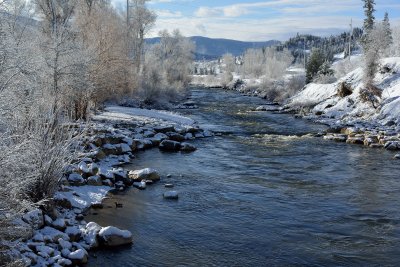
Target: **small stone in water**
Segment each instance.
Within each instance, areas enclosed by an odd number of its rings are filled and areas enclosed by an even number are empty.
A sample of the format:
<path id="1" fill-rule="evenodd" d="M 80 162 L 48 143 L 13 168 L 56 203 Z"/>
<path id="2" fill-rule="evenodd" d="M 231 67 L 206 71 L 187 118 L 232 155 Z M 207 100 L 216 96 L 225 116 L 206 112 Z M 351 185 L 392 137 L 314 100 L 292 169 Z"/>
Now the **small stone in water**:
<path id="1" fill-rule="evenodd" d="M 172 184 L 165 184 L 165 187 L 168 188 L 172 188 L 175 186 Z"/>

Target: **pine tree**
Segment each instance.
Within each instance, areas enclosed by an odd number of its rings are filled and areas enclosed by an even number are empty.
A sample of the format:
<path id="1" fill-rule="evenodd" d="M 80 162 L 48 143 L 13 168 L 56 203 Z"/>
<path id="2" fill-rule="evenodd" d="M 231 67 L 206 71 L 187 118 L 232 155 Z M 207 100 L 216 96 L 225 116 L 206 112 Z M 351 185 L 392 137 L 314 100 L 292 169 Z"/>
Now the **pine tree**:
<path id="1" fill-rule="evenodd" d="M 389 20 L 389 16 L 387 12 L 385 12 L 383 23 L 383 26 L 385 38 L 385 42 L 387 43 L 387 47 L 391 47 L 390 46 L 393 42 L 392 32 L 391 27 Z"/>
<path id="2" fill-rule="evenodd" d="M 375 10 L 376 11 L 374 7 L 375 5 L 375 1 L 373 0 L 363 0 L 364 2 L 364 12 L 366 17 L 364 20 L 364 30 L 368 32 L 369 31 L 372 29 L 373 29 L 375 19 L 374 14 Z"/>
<path id="3" fill-rule="evenodd" d="M 306 75 L 307 83 L 312 82 L 312 81 L 315 77 L 323 64 L 325 62 L 325 58 L 321 50 L 319 49 L 313 49 L 313 50 L 306 68 Z"/>

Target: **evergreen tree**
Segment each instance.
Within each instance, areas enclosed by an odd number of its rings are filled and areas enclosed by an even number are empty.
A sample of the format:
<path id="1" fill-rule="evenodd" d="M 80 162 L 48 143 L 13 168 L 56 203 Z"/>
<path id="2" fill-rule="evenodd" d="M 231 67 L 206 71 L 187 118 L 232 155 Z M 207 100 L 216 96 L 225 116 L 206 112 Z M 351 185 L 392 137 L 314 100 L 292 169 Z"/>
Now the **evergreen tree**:
<path id="1" fill-rule="evenodd" d="M 389 16 L 387 12 L 385 12 L 383 23 L 384 34 L 385 38 L 385 43 L 387 43 L 387 47 L 391 47 L 390 46 L 393 42 L 392 32 L 391 27 L 389 20 Z"/>
<path id="2" fill-rule="evenodd" d="M 375 1 L 373 0 L 363 0 L 364 2 L 364 12 L 366 17 L 364 20 L 364 30 L 368 32 L 369 31 L 373 29 L 375 19 L 374 14 L 375 10 L 376 11 L 374 7 L 375 5 Z"/>
<path id="3" fill-rule="evenodd" d="M 325 58 L 321 50 L 319 49 L 313 49 L 308 63 L 306 67 L 306 81 L 307 83 L 312 82 L 312 81 L 317 74 L 321 67 L 324 63 L 325 62 Z"/>

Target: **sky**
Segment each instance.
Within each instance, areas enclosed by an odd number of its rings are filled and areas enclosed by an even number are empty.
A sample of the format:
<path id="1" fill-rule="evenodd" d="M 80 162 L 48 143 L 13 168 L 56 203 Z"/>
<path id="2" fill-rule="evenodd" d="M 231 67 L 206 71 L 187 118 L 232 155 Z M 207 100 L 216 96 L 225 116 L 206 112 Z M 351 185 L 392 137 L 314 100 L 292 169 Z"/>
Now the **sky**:
<path id="1" fill-rule="evenodd" d="M 157 22 L 148 37 L 156 37 L 159 31 L 164 29 L 171 30 L 178 29 L 186 36 L 204 36 L 214 38 L 222 38 L 246 41 L 286 40 L 298 33 L 302 34 L 329 35 L 349 30 L 351 19 L 355 26 L 361 26 L 364 18 L 362 0 L 268 0 L 264 1 L 256 0 L 152 0 L 146 5 L 157 14 Z M 400 0 L 375 0 L 377 12 L 375 14 L 376 20 L 382 20 L 386 10 L 389 14 L 391 25 L 400 25 Z M 126 5 L 126 0 L 111 0 L 117 8 L 124 9 Z"/>

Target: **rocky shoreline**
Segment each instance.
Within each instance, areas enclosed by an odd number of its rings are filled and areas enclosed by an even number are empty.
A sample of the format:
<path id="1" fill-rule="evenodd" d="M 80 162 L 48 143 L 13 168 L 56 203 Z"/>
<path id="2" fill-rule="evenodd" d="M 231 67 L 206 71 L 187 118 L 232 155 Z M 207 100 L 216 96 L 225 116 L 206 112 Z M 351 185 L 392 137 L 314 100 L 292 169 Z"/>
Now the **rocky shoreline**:
<path id="1" fill-rule="evenodd" d="M 61 181 L 62 185 L 52 200 L 48 201 L 36 209 L 30 211 L 23 216 L 21 223 L 25 227 L 33 229 L 29 238 L 23 242 L 16 242 L 11 256 L 15 258 L 21 258 L 25 266 L 81 266 L 88 262 L 89 251 L 101 247 L 112 247 L 131 244 L 133 240 L 132 234 L 126 230 L 122 230 L 112 226 L 103 227 L 94 222 L 85 222 L 85 215 L 89 209 L 100 209 L 104 207 L 102 201 L 111 192 L 122 191 L 133 187 L 142 190 L 156 182 L 160 181 L 162 175 L 153 169 L 129 170 L 124 167 L 128 164 L 134 163 L 135 153 L 142 150 L 157 148 L 163 151 L 170 152 L 190 153 L 197 149 L 190 140 L 214 136 L 212 132 L 202 129 L 191 120 L 174 114 L 118 107 L 93 117 L 79 143 L 80 147 L 76 160 L 67 169 Z M 169 199 L 178 199 L 178 191 L 166 191 L 162 197 Z M 115 209 L 123 205 L 116 202 Z M 174 185 L 165 185 L 166 189 L 170 188 Z"/>
<path id="2" fill-rule="evenodd" d="M 361 120 L 355 120 L 352 123 L 346 122 L 332 118 L 324 118 L 322 114 L 309 114 L 301 109 L 294 109 L 278 103 L 266 103 L 266 104 L 258 107 L 250 111 L 257 112 L 275 112 L 279 113 L 292 114 L 298 118 L 310 120 L 316 123 L 324 124 L 329 127 L 327 131 L 315 134 L 318 137 L 322 137 L 327 140 L 357 145 L 363 145 L 367 147 L 385 149 L 390 151 L 399 152 L 394 155 L 394 159 L 400 159 L 400 127 L 394 123 L 395 122 L 382 124 L 369 122 Z M 245 96 L 256 97 L 265 99 L 265 96 L 256 89 L 248 89 L 244 86 L 229 88 L 214 87 L 207 87 L 210 89 L 219 89 L 236 91 Z"/>

